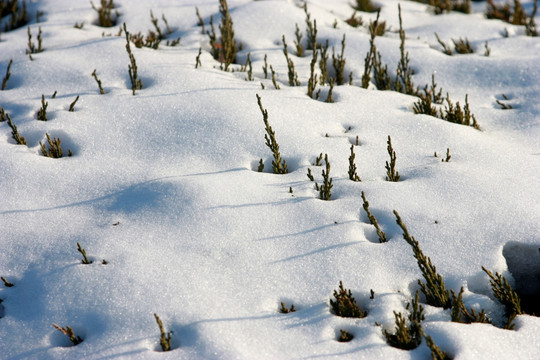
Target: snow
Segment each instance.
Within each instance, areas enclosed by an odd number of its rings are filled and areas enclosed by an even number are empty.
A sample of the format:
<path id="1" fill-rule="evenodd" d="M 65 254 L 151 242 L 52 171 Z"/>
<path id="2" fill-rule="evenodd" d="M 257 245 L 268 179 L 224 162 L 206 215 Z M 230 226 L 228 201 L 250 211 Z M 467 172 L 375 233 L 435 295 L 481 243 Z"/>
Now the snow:
<path id="1" fill-rule="evenodd" d="M 375 41 L 393 76 L 399 58 L 398 3 L 401 7 L 415 85 L 430 84 L 433 72 L 442 91 L 463 105 L 466 95 L 482 131 L 412 112 L 416 98 L 390 91 L 365 90 L 360 85 L 370 37 L 365 27 L 352 28 L 344 22 L 352 13 L 348 0 L 308 0 L 308 9 L 317 22 L 319 39 L 328 39 L 338 54 L 345 33 L 346 74 L 354 72 L 354 84 L 334 87 L 334 104 L 324 102 L 329 87 L 322 87 L 320 101 L 305 95 L 311 56 L 295 57 L 294 40 L 295 22 L 304 32 L 306 16 L 295 0 L 228 0 L 237 40 L 245 45 L 237 57 L 242 63 L 250 51 L 255 81 L 245 81 L 246 72 L 221 72 L 195 14 L 196 5 L 209 30 L 210 15 L 219 24 L 218 0 L 115 1 L 121 18 L 131 33 L 153 30 L 149 14 L 166 17 L 173 30 L 170 39 L 182 38 L 175 48 L 161 43 L 158 50 L 132 47 L 144 88 L 132 95 L 124 37 L 117 37 L 118 27 L 105 29 L 93 24 L 98 17 L 88 1 L 42 0 L 29 4 L 29 12 L 44 11 L 41 24 L 30 23 L 34 43 L 41 25 L 44 52 L 26 56 L 27 28 L 0 34 L 0 77 L 13 58 L 8 88 L 0 93 L 0 105 L 8 112 L 29 146 L 16 145 L 6 122 L 0 124 L 0 274 L 16 286 L 1 287 L 0 352 L 1 359 L 298 359 L 302 358 L 425 359 L 431 355 L 425 342 L 410 352 L 388 346 L 381 331 L 394 329 L 394 311 L 402 311 L 419 288 L 420 270 L 392 212 L 396 209 L 450 288 L 457 293 L 463 285 L 465 306 L 485 310 L 496 325 L 503 322 L 504 308 L 494 297 L 482 267 L 504 274 L 517 289 L 521 280 L 538 281 L 540 214 L 538 178 L 540 174 L 540 38 L 525 37 L 523 28 L 482 17 L 485 2 L 474 2 L 474 14 L 433 15 L 425 5 L 410 1 L 382 0 L 381 18 L 391 30 Z M 440 348 L 456 359 L 537 359 L 540 342 L 540 319 L 531 315 L 518 315 L 514 331 L 486 324 L 451 323 L 449 311 L 423 304 L 427 316 L 422 326 Z M 341 318 L 330 313 L 329 300 L 341 280 L 369 315 L 362 319 Z M 264 142 L 265 129 L 255 95 L 259 94 L 291 173 L 284 175 L 271 174 L 272 155 Z M 328 154 L 334 186 L 331 201 L 322 201 L 306 175 L 309 167 L 320 184 L 322 167 L 312 166 L 319 153 Z M 446 42 L 467 36 L 477 53 L 468 55 L 444 56 L 433 32 Z M 54 160 L 41 155 L 38 144 L 46 141 L 45 133 L 61 139 L 63 150 L 72 149 L 73 156 Z M 281 36 L 285 34 L 302 86 L 289 87 Z M 388 135 L 397 154 L 397 169 L 403 179 L 396 183 L 385 181 Z M 381 245 L 362 207 L 362 190 L 389 241 Z M 173 352 L 160 353 L 159 331 L 152 313 L 157 313 L 172 336 Z M 359 145 L 354 147 L 360 183 L 348 180 L 348 157 L 358 135 Z M 74 347 L 52 324 L 71 327 L 85 341 Z M 277 91 L 262 72 L 266 53 L 282 89 Z M 48 104 L 48 122 L 35 120 L 43 93 Z M 76 242 L 85 249 L 93 264 L 83 266 Z M 280 303 L 295 304 L 296 313 L 279 314 Z M 337 341 L 341 328 L 355 337 L 348 344 Z M 95 69 L 107 94 L 101 96 L 91 73 Z M 495 100 L 514 105 L 512 110 L 502 110 Z M 201 67 L 195 70 L 195 59 L 201 47 Z M 261 157 L 266 165 L 263 174 L 256 171 Z M 489 58 L 483 55 L 486 40 L 492 50 Z M 450 148 L 451 162 L 440 162 Z M 78 94 L 74 113 L 67 109 Z M 529 14 L 533 1 L 522 1 Z M 374 14 L 357 13 L 367 22 Z M 72 27 L 84 21 L 82 30 Z"/>

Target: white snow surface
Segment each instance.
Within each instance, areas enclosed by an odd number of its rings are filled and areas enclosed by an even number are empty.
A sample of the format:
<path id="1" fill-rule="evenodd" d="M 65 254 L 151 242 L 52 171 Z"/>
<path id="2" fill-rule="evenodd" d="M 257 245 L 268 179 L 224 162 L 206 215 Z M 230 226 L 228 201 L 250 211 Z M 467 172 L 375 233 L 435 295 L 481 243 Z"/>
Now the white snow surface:
<path id="1" fill-rule="evenodd" d="M 411 352 L 388 346 L 381 329 L 394 329 L 394 311 L 403 312 L 423 279 L 410 246 L 406 243 L 391 211 L 396 210 L 451 290 L 465 289 L 464 303 L 478 311 L 483 308 L 496 325 L 451 323 L 450 311 L 425 304 L 424 330 L 442 350 L 455 359 L 538 359 L 540 352 L 540 319 L 530 315 L 517 316 L 515 331 L 501 329 L 505 309 L 494 297 L 483 267 L 501 273 L 516 287 L 516 279 L 507 262 L 516 247 L 530 247 L 513 262 L 539 264 L 540 230 L 540 37 L 526 37 L 524 28 L 484 18 L 485 2 L 474 2 L 474 14 L 433 15 L 428 6 L 409 1 L 381 0 L 381 18 L 391 30 L 375 41 L 393 77 L 399 57 L 398 7 L 400 3 L 414 83 L 423 88 L 435 72 L 438 85 L 463 105 L 466 96 L 482 130 L 412 113 L 415 96 L 360 87 L 370 37 L 366 27 L 353 28 L 344 22 L 353 13 L 348 0 L 308 0 L 308 10 L 317 21 L 318 37 L 340 52 L 342 35 L 346 34 L 346 74 L 353 73 L 353 84 L 334 87 L 334 103 L 324 103 L 329 86 L 321 86 L 321 100 L 306 96 L 311 52 L 297 58 L 293 42 L 296 22 L 305 31 L 305 13 L 294 0 L 228 0 L 236 37 L 243 47 L 236 58 L 242 65 L 250 52 L 255 80 L 246 82 L 246 72 L 224 72 L 210 54 L 209 40 L 197 24 L 196 5 L 208 28 L 211 15 L 217 30 L 220 19 L 217 0 L 115 0 L 120 20 L 133 33 L 151 30 L 150 9 L 159 20 L 164 13 L 173 31 L 169 39 L 181 38 L 179 46 L 160 45 L 158 50 L 132 47 L 144 88 L 132 96 L 125 36 L 117 37 L 119 26 L 104 29 L 96 25 L 97 15 L 88 1 L 41 0 L 28 3 L 33 42 L 41 26 L 44 52 L 26 56 L 27 26 L 0 35 L 0 78 L 13 58 L 7 89 L 0 92 L 0 103 L 29 145 L 16 145 L 6 121 L 0 124 L 0 274 L 16 286 L 0 288 L 0 359 L 428 359 L 431 354 L 425 342 Z M 341 280 L 368 314 L 364 319 L 341 318 L 331 313 L 329 303 Z M 255 94 L 259 94 L 290 172 L 285 175 L 271 174 L 272 154 L 264 142 L 265 128 Z M 333 182 L 331 201 L 323 201 L 307 176 L 308 167 L 320 185 L 324 166 L 312 166 L 319 153 L 328 154 Z M 433 32 L 446 42 L 466 36 L 477 53 L 451 56 L 443 54 Z M 64 152 L 71 148 L 74 156 L 53 159 L 41 156 L 39 142 L 46 142 L 45 133 L 61 139 Z M 289 87 L 281 35 L 285 34 L 302 86 Z M 386 182 L 387 138 L 391 135 L 401 181 Z M 362 190 L 389 241 L 381 244 L 362 207 Z M 161 353 L 155 312 L 172 336 L 173 351 Z M 358 141 L 354 148 L 361 183 L 348 180 L 350 146 Z M 84 341 L 75 347 L 52 324 L 71 327 Z M 265 54 L 282 88 L 277 91 L 262 70 Z M 35 120 L 43 93 L 48 104 L 48 122 Z M 79 242 L 94 262 L 84 266 L 75 243 Z M 342 328 L 355 337 L 348 344 L 336 341 Z M 101 95 L 91 73 L 95 68 L 107 94 Z M 282 301 L 298 310 L 284 315 L 278 311 Z M 376 14 L 358 13 L 367 24 Z M 261 157 L 266 165 L 263 174 L 256 171 Z M 522 1 L 528 14 L 532 9 L 532 1 Z M 194 68 L 200 47 L 202 67 Z M 491 56 L 484 56 L 484 42 L 488 41 Z M 503 111 L 495 100 L 514 106 Z M 450 148 L 451 162 L 440 162 Z M 78 94 L 74 113 L 67 109 Z M 45 12 L 36 24 L 35 10 Z M 73 26 L 84 21 L 82 30 Z"/>

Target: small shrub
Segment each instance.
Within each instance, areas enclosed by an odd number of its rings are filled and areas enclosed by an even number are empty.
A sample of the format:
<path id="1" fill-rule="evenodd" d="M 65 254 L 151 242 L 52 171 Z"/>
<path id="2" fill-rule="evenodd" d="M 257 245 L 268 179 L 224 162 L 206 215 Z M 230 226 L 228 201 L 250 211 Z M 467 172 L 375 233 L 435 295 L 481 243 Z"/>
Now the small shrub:
<path id="1" fill-rule="evenodd" d="M 333 186 L 332 181 L 333 180 L 330 176 L 330 165 L 327 154 L 325 154 L 325 158 L 326 170 L 322 170 L 323 182 L 322 186 L 321 184 L 319 195 L 321 200 L 330 200 L 332 195 L 331 190 Z"/>
<path id="2" fill-rule="evenodd" d="M 363 318 L 367 316 L 367 313 L 361 310 L 356 303 L 355 299 L 352 295 L 351 291 L 344 288 L 341 280 L 339 286 L 339 292 L 336 290 L 334 290 L 334 296 L 335 300 L 330 299 L 330 305 L 334 314 L 338 316 L 344 317 L 357 318 Z"/>
<path id="3" fill-rule="evenodd" d="M 317 44 L 316 39 L 313 45 L 314 49 L 312 53 L 312 59 L 310 63 L 310 77 L 308 80 L 307 91 L 307 95 L 311 98 L 313 98 L 315 89 L 316 89 L 317 83 L 318 82 L 317 77 L 315 73 L 315 68 L 317 64 L 318 58 Z"/>
<path id="4" fill-rule="evenodd" d="M 385 167 L 387 172 L 386 181 L 397 182 L 400 180 L 400 176 L 398 172 L 396 171 L 395 167 L 397 156 L 396 158 L 396 153 L 392 147 L 391 138 L 392 137 L 388 136 L 387 145 L 387 150 L 390 157 L 390 162 L 389 164 L 387 160 Z"/>
<path id="5" fill-rule="evenodd" d="M 375 12 L 380 10 L 380 8 L 372 4 L 371 0 L 356 0 L 354 5 L 352 5 L 353 9 L 357 11 L 368 12 Z"/>
<path id="6" fill-rule="evenodd" d="M 38 110 L 37 115 L 37 119 L 43 121 L 47 121 L 47 115 L 46 111 L 48 106 L 48 102 L 45 102 L 45 99 L 43 94 L 42 93 L 41 108 Z"/>
<path id="7" fill-rule="evenodd" d="M 221 44 L 217 44 L 217 40 L 213 24 L 213 20 L 211 17 L 211 23 L 212 33 L 209 34 L 213 51 L 214 58 L 220 61 L 224 64 L 224 70 L 227 71 L 230 65 L 235 62 L 236 54 L 239 49 L 239 47 L 234 37 L 233 22 L 229 12 L 228 5 L 226 0 L 219 0 L 220 5 L 219 10 L 222 19 L 219 28 L 221 36 L 220 39 Z"/>
<path id="8" fill-rule="evenodd" d="M 374 64 L 376 52 L 375 39 L 377 35 L 376 31 L 377 25 L 378 27 L 380 12 L 380 8 L 377 12 L 377 16 L 375 21 L 370 23 L 369 27 L 370 35 L 370 47 L 368 52 L 364 60 L 364 72 L 362 78 L 362 87 L 366 89 L 368 88 L 370 82 Z"/>
<path id="9" fill-rule="evenodd" d="M 448 94 L 447 94 L 445 107 L 444 112 L 441 108 L 440 112 L 439 117 L 444 120 L 454 123 L 470 126 L 480 131 L 480 127 L 474 115 L 470 111 L 468 100 L 468 95 L 466 95 L 465 100 L 465 105 L 463 111 L 458 101 L 455 106 L 454 106 L 450 99 Z"/>
<path id="10" fill-rule="evenodd" d="M 320 74 L 319 81 L 320 85 L 324 85 L 327 83 L 328 79 L 328 71 L 327 66 L 328 58 L 328 51 L 329 43 L 327 39 L 325 43 L 320 49 L 321 53 L 321 58 L 319 62 Z"/>
<path id="11" fill-rule="evenodd" d="M 333 78 L 332 77 L 329 81 L 329 90 L 327 95 L 327 99 L 324 101 L 327 103 L 334 103 L 333 94 L 333 89 L 335 85 L 335 79 Z"/>
<path id="12" fill-rule="evenodd" d="M 289 56 L 287 43 L 286 42 L 285 35 L 283 35 L 282 38 L 283 45 L 284 47 L 283 52 L 287 62 L 288 68 L 289 87 L 290 86 L 300 86 L 301 83 L 298 79 L 298 75 L 295 70 L 294 62 L 292 60 Z"/>
<path id="13" fill-rule="evenodd" d="M 63 333 L 64 335 L 68 336 L 70 341 L 71 341 L 74 347 L 79 344 L 84 340 L 80 337 L 75 335 L 73 330 L 72 328 L 68 326 L 64 327 L 60 327 L 59 325 L 53 323 L 52 326 L 56 329 Z"/>
<path id="14" fill-rule="evenodd" d="M 13 62 L 13 61 L 11 58 L 10 61 L 8 65 L 6 70 L 6 74 L 3 79 L 1 89 L 2 91 L 6 89 L 7 85 L 7 81 L 8 81 L 11 75 L 10 69 Z"/>
<path id="15" fill-rule="evenodd" d="M 98 25 L 102 27 L 112 27 L 116 25 L 116 20 L 119 15 L 117 11 L 113 12 L 114 6 L 113 0 L 100 0 L 101 8 L 97 8 L 91 0 L 90 2 L 92 7 L 98 14 Z"/>
<path id="16" fill-rule="evenodd" d="M 436 268 L 431 262 L 430 258 L 425 256 L 420 248 L 417 240 L 409 234 L 407 228 L 396 210 L 392 211 L 396 217 L 396 221 L 402 230 L 404 239 L 413 249 L 414 256 L 417 260 L 418 265 L 426 282 L 425 284 L 418 280 L 419 285 L 426 298 L 428 304 L 434 306 L 448 309 L 452 306 L 452 302 L 450 292 L 446 289 L 444 281 L 441 275 L 437 273 Z"/>
<path id="17" fill-rule="evenodd" d="M 79 96 L 77 96 L 74 101 L 70 104 L 69 109 L 69 110 L 67 111 L 72 112 L 74 111 L 74 107 L 77 102 L 79 98 Z"/>
<path id="18" fill-rule="evenodd" d="M 59 158 L 63 157 L 63 152 L 61 146 L 61 142 L 59 138 L 55 138 L 52 141 L 48 133 L 46 133 L 47 141 L 49 145 L 49 149 L 47 149 L 45 145 L 40 142 L 39 142 L 41 150 L 42 155 L 46 157 L 55 158 Z M 68 156 L 72 156 L 72 153 L 70 149 L 68 152 Z"/>
<path id="19" fill-rule="evenodd" d="M 28 23 L 28 18 L 26 1 L 24 0 L 22 1 L 22 5 L 18 0 L 0 0 L 0 19 L 3 20 L 4 18 L 9 16 L 9 20 L 4 22 L 4 31 L 10 31 L 23 26 Z"/>
<path id="20" fill-rule="evenodd" d="M 474 323 L 491 323 L 490 319 L 487 316 L 483 308 L 479 314 L 473 309 L 468 310 L 465 306 L 462 299 L 464 288 L 462 287 L 458 295 L 457 295 L 451 290 L 452 300 L 451 320 L 454 322 L 467 323 L 467 324 Z"/>
<path id="21" fill-rule="evenodd" d="M 271 64 L 270 67 L 270 68 L 272 75 L 272 82 L 274 86 L 275 89 L 278 90 L 280 89 L 280 87 L 276 80 L 276 73 L 273 68 Z"/>
<path id="22" fill-rule="evenodd" d="M 285 314 L 293 312 L 297 311 L 296 310 L 294 306 L 294 304 L 292 304 L 290 308 L 286 307 L 284 302 L 281 302 L 281 306 L 279 310 L 279 312 Z"/>
<path id="23" fill-rule="evenodd" d="M 126 24 L 124 22 L 123 27 L 126 39 L 126 50 L 128 54 L 130 60 L 130 64 L 128 66 L 128 72 L 132 86 L 132 94 L 135 95 L 136 90 L 139 90 L 143 88 L 142 80 L 138 78 L 138 70 L 135 58 L 131 50 L 130 43 L 130 35 L 126 28 Z"/>
<path id="24" fill-rule="evenodd" d="M 361 180 L 357 173 L 357 168 L 355 162 L 355 160 L 354 145 L 351 145 L 351 153 L 349 157 L 349 172 L 348 170 L 349 179 L 356 182 L 360 182 Z"/>
<path id="25" fill-rule="evenodd" d="M 257 93 L 256 95 L 259 107 L 263 116 L 263 121 L 265 125 L 265 129 L 267 133 L 265 135 L 266 145 L 269 147 L 273 154 L 274 160 L 272 161 L 273 171 L 276 174 L 284 174 L 288 173 L 287 165 L 285 160 L 281 158 L 279 150 L 279 146 L 275 137 L 275 133 L 272 128 L 269 124 L 268 119 L 268 114 L 267 110 L 263 108 L 260 96 Z"/>
<path id="26" fill-rule="evenodd" d="M 459 40 L 455 41 L 457 40 L 451 39 L 454 44 L 455 49 L 456 53 L 461 54 L 468 54 L 473 53 L 475 52 L 471 45 L 470 44 L 467 38 L 463 39 L 464 38 L 459 38 Z"/>
<path id="27" fill-rule="evenodd" d="M 369 203 L 366 198 L 364 193 L 363 190 L 361 194 L 363 201 L 363 207 L 367 215 L 370 222 L 376 229 L 377 234 L 379 238 L 379 243 L 383 243 L 387 242 L 386 234 L 382 231 L 375 216 L 370 212 L 369 207 Z"/>
<path id="28" fill-rule="evenodd" d="M 516 293 L 508 282 L 506 278 L 497 272 L 493 276 L 493 273 L 482 266 L 482 270 L 489 276 L 492 289 L 494 295 L 505 307 L 505 311 L 507 318 L 507 322 L 505 325 L 505 329 L 513 329 L 515 325 L 513 321 L 517 315 L 523 314 L 521 307 L 521 301 L 519 295 Z"/>
<path id="29" fill-rule="evenodd" d="M 298 25 L 299 24 L 295 24 L 296 26 L 295 35 L 295 39 L 294 43 L 296 48 L 296 54 L 298 57 L 302 57 L 304 53 L 304 48 L 302 44 L 302 42 L 303 34 L 302 34 Z"/>
<path id="30" fill-rule="evenodd" d="M 332 63 L 334 68 L 335 74 L 335 82 L 339 85 L 343 85 L 345 82 L 344 72 L 345 66 L 346 61 L 344 57 L 345 43 L 345 35 L 344 33 L 341 44 L 342 48 L 341 47 L 341 52 L 339 55 L 335 55 L 334 48 L 332 48 Z"/>
<path id="31" fill-rule="evenodd" d="M 453 55 L 453 51 L 452 50 L 446 43 L 442 41 L 436 32 L 434 33 L 438 42 L 443 48 L 443 53 L 447 55 Z"/>
<path id="32" fill-rule="evenodd" d="M 81 261 L 81 263 L 87 265 L 93 263 L 87 257 L 85 249 L 82 248 L 80 244 L 80 243 L 77 242 L 77 251 L 81 253 L 83 257 L 83 258 Z"/>
<path id="33" fill-rule="evenodd" d="M 32 36 L 30 27 L 29 26 L 27 30 L 28 36 L 28 48 L 25 53 L 29 55 L 31 60 L 32 60 L 32 54 L 39 53 L 43 51 L 42 42 L 42 32 L 41 27 L 38 27 L 38 32 L 37 39 L 38 43 L 36 48 L 36 46 L 33 42 L 32 40 Z"/>
<path id="34" fill-rule="evenodd" d="M 160 342 L 161 348 L 163 352 L 172 350 L 171 349 L 171 332 L 165 333 L 163 324 L 161 320 L 158 315 L 154 312 L 154 316 L 159 328 L 160 332 Z"/>
<path id="35" fill-rule="evenodd" d="M 0 278 L 4 284 L 5 287 L 13 287 L 14 285 L 14 284 L 10 282 L 4 277 L 0 277 Z"/>
<path id="36" fill-rule="evenodd" d="M 342 342 L 349 342 L 355 337 L 350 333 L 346 331 L 346 330 L 340 329 L 340 335 L 337 341 Z"/>
<path id="37" fill-rule="evenodd" d="M 393 334 L 385 330 L 383 332 L 388 344 L 394 347 L 405 350 L 411 350 L 417 348 L 421 343 L 423 331 L 420 323 L 424 320 L 423 307 L 419 305 L 418 294 L 417 290 L 415 297 L 412 301 L 412 307 L 410 302 L 406 307 L 410 312 L 408 319 L 409 324 L 407 326 L 407 321 L 403 315 L 394 311 L 395 319 L 395 330 Z"/>
<path id="38" fill-rule="evenodd" d="M 408 52 L 405 52 L 405 32 L 402 25 L 401 7 L 398 3 L 399 26 L 400 46 L 400 60 L 397 67 L 395 84 L 394 86 L 396 91 L 409 95 L 418 95 L 418 90 L 412 82 L 412 77 L 413 71 L 409 63 L 410 62 Z"/>
<path id="39" fill-rule="evenodd" d="M 19 145 L 26 145 L 26 141 L 24 137 L 20 136 L 18 132 L 17 126 L 13 123 L 9 114 L 5 113 L 5 117 L 7 118 L 8 125 L 11 129 L 13 131 L 11 132 L 13 140 Z"/>
<path id="40" fill-rule="evenodd" d="M 105 92 L 103 88 L 102 89 L 102 84 L 100 79 L 98 78 L 96 73 L 96 69 L 94 69 L 93 73 L 91 75 L 96 81 L 97 82 L 100 93 L 101 94 L 105 94 Z"/>
<path id="41" fill-rule="evenodd" d="M 453 359 L 449 356 L 436 345 L 431 337 L 432 336 L 427 335 L 424 333 L 423 335 L 426 341 L 426 345 L 427 345 L 431 352 L 431 358 L 434 360 L 449 360 Z"/>

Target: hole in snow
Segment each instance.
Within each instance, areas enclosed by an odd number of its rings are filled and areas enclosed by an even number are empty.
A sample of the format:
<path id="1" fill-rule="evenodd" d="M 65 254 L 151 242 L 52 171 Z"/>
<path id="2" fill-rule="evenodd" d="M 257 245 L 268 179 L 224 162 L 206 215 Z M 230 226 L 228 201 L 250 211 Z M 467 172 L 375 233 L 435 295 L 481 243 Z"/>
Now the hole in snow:
<path id="1" fill-rule="evenodd" d="M 528 314 L 534 314 L 540 317 L 540 244 L 535 245 L 529 244 L 525 244 L 514 242 L 508 242 L 503 249 L 503 255 L 506 259 L 507 265 L 510 272 L 514 278 L 515 282 L 514 290 L 521 296 L 521 306 L 523 311 Z"/>

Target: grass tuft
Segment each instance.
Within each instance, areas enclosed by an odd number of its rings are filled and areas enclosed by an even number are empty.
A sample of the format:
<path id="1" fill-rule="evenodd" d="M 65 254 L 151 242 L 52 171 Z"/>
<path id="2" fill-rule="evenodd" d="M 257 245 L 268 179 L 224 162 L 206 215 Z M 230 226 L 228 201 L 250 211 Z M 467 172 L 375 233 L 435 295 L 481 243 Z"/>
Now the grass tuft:
<path id="1" fill-rule="evenodd" d="M 128 54 L 130 60 L 130 64 L 128 66 L 128 72 L 132 86 L 132 94 L 135 95 L 136 90 L 139 90 L 143 88 L 142 80 L 138 78 L 138 70 L 135 58 L 131 50 L 130 43 L 130 34 L 127 30 L 126 23 L 123 23 L 123 29 L 125 34 L 126 40 L 126 50 Z"/>
<path id="2" fill-rule="evenodd" d="M 272 161 L 273 171 L 276 174 L 287 174 L 288 172 L 286 161 L 282 159 L 279 150 L 279 146 L 275 137 L 275 133 L 272 128 L 269 124 L 268 119 L 268 114 L 267 110 L 263 108 L 260 96 L 257 93 L 256 95 L 259 107 L 263 116 L 263 120 L 265 125 L 265 129 L 267 133 L 265 135 L 266 145 L 269 147 L 273 154 L 274 160 Z"/>
<path id="3" fill-rule="evenodd" d="M 88 259 L 85 249 L 81 247 L 80 243 L 78 241 L 77 244 L 77 251 L 81 253 L 83 257 L 83 258 L 81 261 L 81 263 L 87 265 L 92 263 L 92 261 Z"/>
<path id="4" fill-rule="evenodd" d="M 99 90 L 101 95 L 105 94 L 105 92 L 102 86 L 101 80 L 97 77 L 96 70 L 95 68 L 93 72 L 91 75 L 96 81 L 98 85 Z"/>
<path id="5" fill-rule="evenodd" d="M 75 335 L 73 330 L 72 328 L 68 326 L 64 327 L 60 327 L 60 326 L 54 323 L 51 325 L 56 329 L 63 333 L 64 335 L 68 336 L 70 341 L 71 341 L 74 347 L 79 344 L 84 340 L 80 337 Z"/>
<path id="6" fill-rule="evenodd" d="M 379 243 L 383 243 L 387 242 L 386 234 L 382 231 L 375 216 L 370 212 L 369 207 L 369 203 L 366 198 L 363 190 L 361 194 L 363 201 L 363 207 L 367 215 L 370 222 L 376 229 L 377 234 L 379 238 Z"/>
<path id="7" fill-rule="evenodd" d="M 113 12 L 114 6 L 113 0 L 100 0 L 100 8 L 97 8 L 91 0 L 90 2 L 92 7 L 98 14 L 98 25 L 102 27 L 112 27 L 116 25 L 116 21 L 119 15 L 117 11 Z"/>
<path id="8" fill-rule="evenodd" d="M 415 259 L 417 259 L 418 265 L 426 282 L 425 284 L 418 280 L 419 285 L 426 298 L 427 303 L 432 306 L 441 307 L 448 310 L 452 305 L 451 293 L 446 289 L 444 281 L 441 275 L 437 273 L 436 268 L 431 262 L 430 258 L 425 256 L 420 248 L 417 240 L 410 235 L 407 228 L 396 210 L 392 211 L 396 217 L 396 221 L 402 230 L 405 241 L 412 247 Z"/>
<path id="9" fill-rule="evenodd" d="M 10 282 L 4 277 L 0 277 L 0 278 L 4 284 L 5 287 L 13 287 L 14 285 L 14 284 Z"/>
<path id="10" fill-rule="evenodd" d="M 513 321 L 517 315 L 523 314 L 521 307 L 521 301 L 519 295 L 516 293 L 508 282 L 506 278 L 497 272 L 494 274 L 482 266 L 482 270 L 489 276 L 492 289 L 494 295 L 505 307 L 505 312 L 507 317 L 507 321 L 505 325 L 505 329 L 513 329 L 515 325 Z"/>
<path id="11" fill-rule="evenodd" d="M 334 295 L 335 300 L 330 299 L 330 305 L 334 314 L 338 316 L 344 317 L 357 318 L 363 318 L 367 316 L 367 312 L 362 311 L 358 306 L 354 297 L 353 297 L 350 289 L 348 290 L 343 287 L 342 281 L 340 281 L 338 290 L 334 290 Z"/>
<path id="12" fill-rule="evenodd" d="M 173 332 L 169 332 L 165 333 L 163 324 L 161 320 L 158 315 L 154 312 L 154 316 L 159 328 L 160 332 L 160 342 L 161 348 L 163 352 L 170 351 L 171 349 L 171 333 Z"/>
<path id="13" fill-rule="evenodd" d="M 355 337 L 350 333 L 345 330 L 341 329 L 340 329 L 340 335 L 338 339 L 336 340 L 339 342 L 349 342 Z"/>
<path id="14" fill-rule="evenodd" d="M 46 157 L 55 158 L 62 158 L 63 156 L 63 152 L 61 146 L 61 142 L 59 138 L 54 138 L 54 140 L 51 140 L 50 135 L 46 132 L 47 141 L 49 145 L 49 149 L 47 149 L 45 145 L 40 142 L 39 143 L 42 155 Z M 72 156 L 72 154 L 71 150 L 68 150 L 68 156 Z"/>
<path id="15" fill-rule="evenodd" d="M 297 311 L 296 310 L 294 306 L 294 304 L 292 304 L 290 308 L 286 307 L 284 302 L 281 302 L 281 307 L 279 308 L 279 312 L 285 314 L 293 312 Z"/>
<path id="16" fill-rule="evenodd" d="M 387 160 L 385 167 L 387 172 L 386 181 L 394 182 L 398 182 L 400 180 L 400 176 L 398 172 L 395 168 L 396 160 L 397 158 L 396 153 L 392 147 L 391 138 L 392 137 L 388 136 L 387 145 L 387 150 L 390 157 L 390 162 L 389 164 Z"/>
<path id="17" fill-rule="evenodd" d="M 45 98 L 43 94 L 42 93 L 41 108 L 38 110 L 37 115 L 37 119 L 43 121 L 47 121 L 47 115 L 46 111 L 48 106 L 48 102 L 45 102 Z"/>
<path id="18" fill-rule="evenodd" d="M 74 101 L 70 104 L 69 109 L 68 111 L 71 112 L 75 111 L 74 110 L 75 105 L 79 99 L 79 96 L 77 96 Z"/>
<path id="19" fill-rule="evenodd" d="M 13 140 L 15 140 L 16 144 L 21 145 L 27 145 L 25 138 L 21 136 L 18 132 L 17 126 L 12 122 L 10 115 L 2 111 L 2 114 L 5 114 L 6 119 L 7 117 L 8 126 L 11 128 L 12 132 L 11 132 Z"/>
<path id="20" fill-rule="evenodd" d="M 355 162 L 355 156 L 356 156 L 354 152 L 354 145 L 351 145 L 351 153 L 349 157 L 349 169 L 348 171 L 349 179 L 356 182 L 361 182 L 361 179 L 357 173 L 357 168 Z"/>
<path id="21" fill-rule="evenodd" d="M 387 343 L 393 347 L 405 350 L 411 350 L 416 348 L 421 344 L 423 331 L 420 323 L 424 320 L 423 307 L 419 303 L 419 295 L 417 290 L 415 297 L 412 301 L 412 307 L 410 302 L 408 303 L 406 308 L 409 309 L 410 313 L 408 317 L 408 325 L 407 320 L 401 313 L 396 313 L 394 310 L 395 322 L 395 329 L 393 334 L 385 330 L 383 332 L 386 339 Z"/>
<path id="22" fill-rule="evenodd" d="M 326 153 L 324 158 L 326 166 L 325 168 L 326 170 L 323 169 L 322 172 L 323 179 L 323 183 L 320 188 L 319 193 L 321 201 L 322 200 L 326 200 L 326 201 L 330 200 L 332 195 L 331 190 L 333 186 L 332 182 L 333 180 L 330 176 L 330 163 L 328 159 L 328 155 Z"/>
<path id="23" fill-rule="evenodd" d="M 7 83 L 11 75 L 10 69 L 13 62 L 13 59 L 10 59 L 10 61 L 6 69 L 6 73 L 3 79 L 1 89 L 2 91 L 6 89 L 7 85 Z"/>

